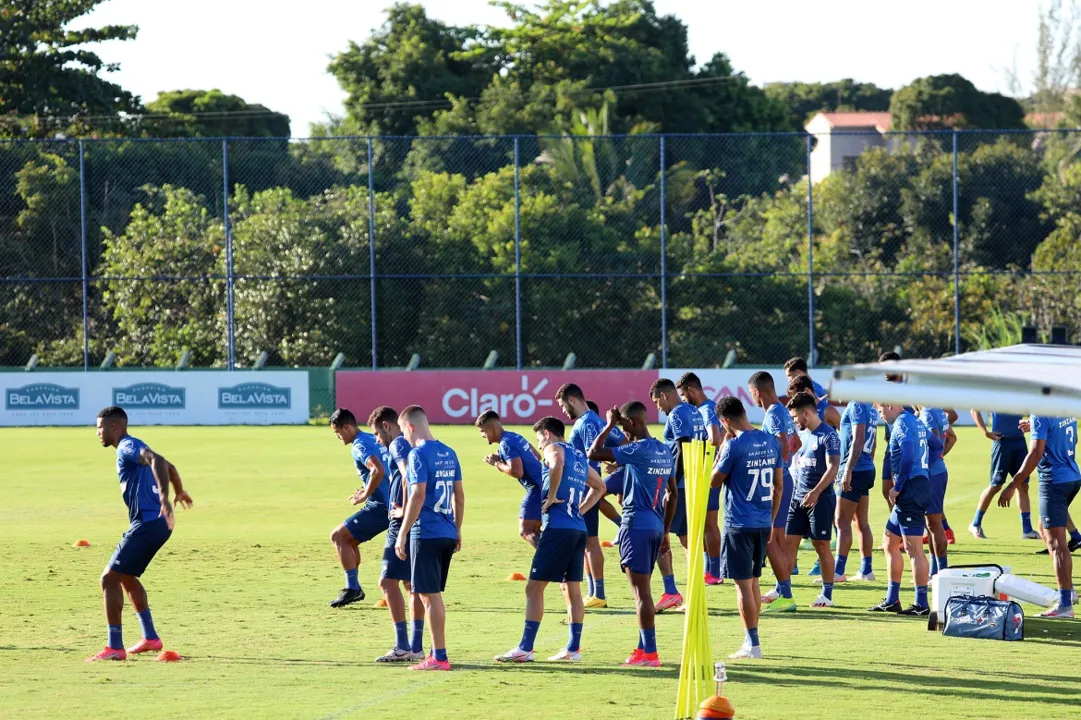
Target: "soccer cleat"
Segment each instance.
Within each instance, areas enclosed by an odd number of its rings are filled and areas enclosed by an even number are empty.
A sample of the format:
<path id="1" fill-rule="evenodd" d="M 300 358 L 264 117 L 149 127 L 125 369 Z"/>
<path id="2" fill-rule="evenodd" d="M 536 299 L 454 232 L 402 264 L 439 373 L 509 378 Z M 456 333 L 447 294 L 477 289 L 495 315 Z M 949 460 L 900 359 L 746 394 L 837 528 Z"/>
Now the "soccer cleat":
<path id="1" fill-rule="evenodd" d="M 330 607 L 338 608 L 357 602 L 364 600 L 365 595 L 362 589 L 352 590 L 354 589 L 344 588 L 338 597 L 329 603 Z"/>
<path id="2" fill-rule="evenodd" d="M 824 594 L 820 594 L 813 603 L 811 603 L 810 607 L 815 608 L 825 608 L 834 607 L 833 601 L 825 596 Z"/>
<path id="3" fill-rule="evenodd" d="M 519 663 L 534 662 L 534 651 L 524 651 L 519 647 L 516 646 L 502 655 L 495 656 L 495 661 L 502 663 Z"/>
<path id="4" fill-rule="evenodd" d="M 896 614 L 903 616 L 919 616 L 923 617 L 928 616 L 930 612 L 929 607 L 913 604 L 908 608 L 900 611 Z"/>
<path id="5" fill-rule="evenodd" d="M 562 662 L 577 663 L 582 661 L 582 656 L 580 651 L 571 651 L 564 649 L 557 654 L 548 658 L 549 662 Z"/>
<path id="6" fill-rule="evenodd" d="M 762 659 L 762 653 L 761 646 L 749 646 L 745 643 L 739 650 L 729 656 L 729 659 Z"/>
<path id="7" fill-rule="evenodd" d="M 783 598 L 783 597 L 764 608 L 762 612 L 768 612 L 771 614 L 796 612 L 797 606 L 793 598 Z"/>
<path id="8" fill-rule="evenodd" d="M 631 655 L 620 665 L 624 667 L 647 667 L 656 668 L 660 667 L 660 663 L 658 653 L 647 653 L 643 650 L 639 648 L 634 651 Z"/>
<path id="9" fill-rule="evenodd" d="M 877 605 L 867 609 L 870 612 L 899 613 L 903 611 L 902 605 L 898 602 L 890 603 L 885 599 Z"/>
<path id="10" fill-rule="evenodd" d="M 590 597 L 585 600 L 584 605 L 585 609 L 598 609 L 607 607 L 607 600 L 595 597 Z"/>
<path id="11" fill-rule="evenodd" d="M 1045 547 L 1037 551 L 1033 554 L 1048 555 L 1049 555 L 1049 548 Z"/>
<path id="12" fill-rule="evenodd" d="M 1075 588 L 1071 592 L 1072 596 L 1071 600 L 1071 604 L 1072 606 L 1076 606 L 1078 602 L 1078 594 Z"/>
<path id="13" fill-rule="evenodd" d="M 376 663 L 392 663 L 412 661 L 419 659 L 423 659 L 423 657 L 418 658 L 410 650 L 394 647 L 385 654 L 375 659 Z"/>
<path id="14" fill-rule="evenodd" d="M 704 581 L 707 586 L 714 586 L 721 585 L 725 582 L 723 578 L 713 576 L 707 573 L 704 577 Z"/>
<path id="15" fill-rule="evenodd" d="M 92 657 L 87 659 L 86 662 L 109 661 L 124 661 L 127 657 L 126 651 L 123 649 L 117 649 L 106 647 L 104 649 Z"/>
<path id="16" fill-rule="evenodd" d="M 925 532 L 922 542 L 923 545 L 928 545 L 929 543 L 929 535 Z"/>
<path id="17" fill-rule="evenodd" d="M 1068 543 L 1068 548 L 1071 553 L 1077 551 L 1075 550 L 1081 549 L 1081 539 L 1076 540 L 1070 540 Z"/>
<path id="18" fill-rule="evenodd" d="M 856 575 L 854 579 L 860 581 L 874 582 L 876 580 L 875 576 L 873 572 L 867 573 L 860 573 Z"/>
<path id="19" fill-rule="evenodd" d="M 1026 532 L 1022 533 L 1022 539 L 1031 540 L 1037 540 L 1041 539 L 1039 533 L 1033 530 Z"/>
<path id="20" fill-rule="evenodd" d="M 1073 619 L 1075 616 L 1073 606 L 1064 607 L 1057 603 L 1053 607 L 1039 614 L 1039 617 L 1053 619 Z"/>
<path id="21" fill-rule="evenodd" d="M 768 605 L 779 599 L 781 596 L 775 587 L 765 594 L 761 596 L 761 602 Z"/>
<path id="22" fill-rule="evenodd" d="M 410 666 L 408 669 L 412 671 L 451 671 L 451 666 L 449 661 L 440 661 L 436 659 L 434 655 L 430 655 L 421 662 L 415 665 Z"/>
<path id="23" fill-rule="evenodd" d="M 817 559 L 808 574 L 808 577 L 819 577 L 821 574 L 821 570 L 820 563 Z"/>
<path id="24" fill-rule="evenodd" d="M 677 607 L 683 604 L 683 597 L 679 594 L 669 594 L 667 593 L 662 595 L 661 599 L 656 603 L 654 611 L 658 613 Z"/>
<path id="25" fill-rule="evenodd" d="M 977 539 L 985 540 L 987 537 L 981 525 L 970 525 L 968 529 L 970 534 Z"/>
<path id="26" fill-rule="evenodd" d="M 847 575 L 843 574 L 835 574 L 834 584 L 844 583 L 848 582 L 847 581 Z"/>
<path id="27" fill-rule="evenodd" d="M 163 648 L 163 644 L 160 639 L 148 640 L 144 638 L 139 643 L 132 647 L 127 649 L 127 653 L 133 655 L 148 652 L 160 652 Z"/>
<path id="28" fill-rule="evenodd" d="M 952 545 L 956 544 L 956 538 L 952 528 L 945 530 L 945 534 L 947 539 L 947 544 Z"/>

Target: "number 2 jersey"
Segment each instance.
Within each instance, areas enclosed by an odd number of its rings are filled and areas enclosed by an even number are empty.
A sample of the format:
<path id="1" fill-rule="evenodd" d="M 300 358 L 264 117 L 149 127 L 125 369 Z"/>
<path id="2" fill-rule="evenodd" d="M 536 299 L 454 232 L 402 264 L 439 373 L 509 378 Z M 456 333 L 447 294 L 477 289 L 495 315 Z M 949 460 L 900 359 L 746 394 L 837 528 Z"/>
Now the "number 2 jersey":
<path id="1" fill-rule="evenodd" d="M 420 540 L 446 538 L 457 539 L 458 534 L 453 511 L 454 484 L 462 482 L 461 468 L 455 452 L 439 440 L 425 440 L 410 451 L 408 459 L 408 485 L 412 494 L 417 486 L 425 484 L 426 494 L 421 511 L 411 530 L 411 536 Z"/>

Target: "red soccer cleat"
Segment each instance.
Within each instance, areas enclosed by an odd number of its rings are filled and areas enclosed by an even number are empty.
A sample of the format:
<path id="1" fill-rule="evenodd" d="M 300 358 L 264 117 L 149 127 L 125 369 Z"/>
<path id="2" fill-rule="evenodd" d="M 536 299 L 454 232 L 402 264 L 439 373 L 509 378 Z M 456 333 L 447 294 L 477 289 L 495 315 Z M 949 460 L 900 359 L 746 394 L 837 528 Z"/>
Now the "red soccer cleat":
<path id="1" fill-rule="evenodd" d="M 86 662 L 109 661 L 124 661 L 127 657 L 126 651 L 123 649 L 117 649 L 106 647 L 104 649 L 92 657 L 87 659 Z"/>
<path id="2" fill-rule="evenodd" d="M 422 662 L 407 668 L 412 671 L 451 671 L 451 666 L 449 661 L 440 661 L 436 659 L 434 655 L 430 655 Z"/>
<path id="3" fill-rule="evenodd" d="M 704 577 L 704 581 L 705 585 L 710 586 L 714 586 L 721 585 L 725 582 L 723 578 L 717 577 L 707 573 Z"/>
<path id="4" fill-rule="evenodd" d="M 160 652 L 163 648 L 163 644 L 160 639 L 148 640 L 144 638 L 136 645 L 127 649 L 127 654 L 138 654 L 148 652 Z"/>
<path id="5" fill-rule="evenodd" d="M 683 597 L 679 594 L 664 594 L 655 606 L 655 612 L 659 613 L 669 609 L 675 608 L 683 604 Z"/>
<path id="6" fill-rule="evenodd" d="M 955 536 L 952 528 L 945 531 L 946 538 L 947 538 L 948 545 L 952 545 L 956 544 Z"/>
<path id="7" fill-rule="evenodd" d="M 641 667 L 660 668 L 660 663 L 658 653 L 646 653 L 640 648 L 635 650 L 632 654 L 622 665 L 624 667 Z"/>

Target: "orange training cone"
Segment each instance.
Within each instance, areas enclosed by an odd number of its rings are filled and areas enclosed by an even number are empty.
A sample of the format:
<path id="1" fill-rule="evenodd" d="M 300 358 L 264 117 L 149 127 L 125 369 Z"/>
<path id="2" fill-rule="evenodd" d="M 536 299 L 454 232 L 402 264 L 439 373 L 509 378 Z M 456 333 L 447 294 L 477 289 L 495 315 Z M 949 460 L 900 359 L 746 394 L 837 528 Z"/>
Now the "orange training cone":
<path id="1" fill-rule="evenodd" d="M 76 548 L 80 547 L 90 547 L 90 542 L 84 539 L 80 539 L 71 546 Z"/>
<path id="2" fill-rule="evenodd" d="M 381 598 L 375 603 L 373 607 L 377 608 L 386 608 L 387 606 L 386 600 Z"/>
<path id="3" fill-rule="evenodd" d="M 526 581 L 527 579 L 523 574 L 516 572 L 511 574 L 507 577 L 507 581 Z"/>
<path id="4" fill-rule="evenodd" d="M 733 718 L 735 714 L 734 708 L 728 698 L 721 696 L 712 696 L 701 703 L 697 718 L 702 720 L 711 719 L 726 719 Z"/>
<path id="5" fill-rule="evenodd" d="M 176 651 L 166 650 L 168 651 L 163 651 L 157 656 L 156 660 L 159 662 L 174 662 L 179 661 L 183 658 Z"/>
<path id="6" fill-rule="evenodd" d="M 609 548 L 614 547 L 614 544 L 610 541 L 604 540 L 606 541 L 601 541 L 601 547 L 604 548 Z"/>

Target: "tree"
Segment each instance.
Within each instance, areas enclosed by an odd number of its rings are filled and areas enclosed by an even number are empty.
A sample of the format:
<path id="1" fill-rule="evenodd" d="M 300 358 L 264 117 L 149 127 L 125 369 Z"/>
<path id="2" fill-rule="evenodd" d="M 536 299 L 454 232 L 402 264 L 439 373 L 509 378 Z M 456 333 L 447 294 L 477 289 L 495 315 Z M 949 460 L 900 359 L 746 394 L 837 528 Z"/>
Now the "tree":
<path id="1" fill-rule="evenodd" d="M 1029 83 L 1022 79 L 1014 68 L 1006 71 L 1010 94 L 1016 97 L 1023 97 L 1026 108 L 1035 113 L 1053 113 L 1062 111 L 1070 98 L 1070 91 L 1081 86 L 1081 32 L 1077 31 L 1081 23 L 1081 13 L 1076 0 L 1070 0 L 1068 8 L 1064 8 L 1063 0 L 1050 0 L 1046 8 L 1039 11 L 1035 69 Z"/>
<path id="2" fill-rule="evenodd" d="M 1024 110 L 1017 100 L 1000 94 L 982 92 L 960 74 L 950 74 L 920 78 L 895 92 L 890 100 L 891 130 L 978 129 L 1008 129 L 1024 127 Z"/>
<path id="3" fill-rule="evenodd" d="M 848 78 L 838 81 L 829 83 L 777 82 L 766 84 L 763 89 L 766 96 L 787 108 L 789 125 L 794 129 L 802 129 L 816 112 L 851 111 L 888 111 L 893 90 L 878 87 L 872 83 L 860 83 Z"/>
<path id="4" fill-rule="evenodd" d="M 250 104 L 238 96 L 224 94 L 219 89 L 209 90 L 178 90 L 159 93 L 158 97 L 146 106 L 149 115 L 142 123 L 146 132 L 155 137 L 290 137 L 289 116 L 269 110 L 264 105 Z"/>
<path id="5" fill-rule="evenodd" d="M 139 98 L 100 75 L 116 71 L 117 65 L 104 63 L 98 55 L 84 46 L 112 40 L 133 40 L 137 33 L 137 27 L 115 25 L 73 31 L 66 26 L 98 5 L 104 0 L 67 0 L 47 2 L 40 0 L 12 0 L 0 9 L 0 106 L 0 135 L 48 137 L 58 132 L 84 132 L 90 127 L 112 127 L 121 124 L 118 115 L 139 113 Z"/>

